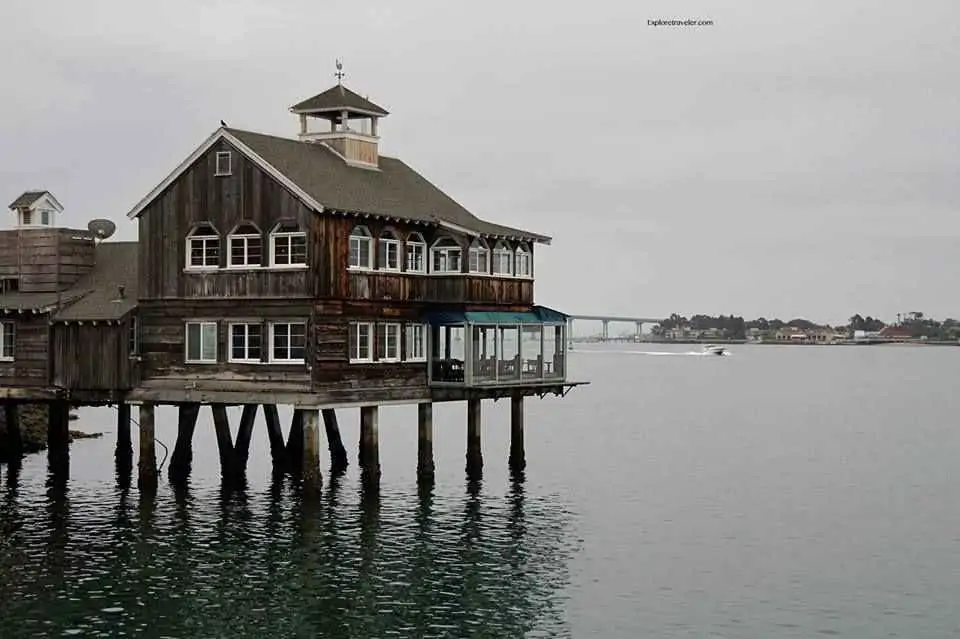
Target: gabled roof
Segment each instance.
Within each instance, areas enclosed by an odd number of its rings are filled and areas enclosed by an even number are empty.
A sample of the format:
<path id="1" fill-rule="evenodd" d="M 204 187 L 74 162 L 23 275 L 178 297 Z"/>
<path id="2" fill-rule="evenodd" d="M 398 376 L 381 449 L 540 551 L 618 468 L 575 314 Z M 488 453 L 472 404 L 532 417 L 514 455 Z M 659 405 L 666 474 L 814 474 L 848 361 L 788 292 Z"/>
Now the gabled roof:
<path id="1" fill-rule="evenodd" d="M 43 190 L 33 190 L 31 191 L 26 191 L 12 202 L 8 208 L 13 209 L 30 208 L 42 198 L 46 196 L 60 212 L 63 208 L 53 195 L 49 191 Z"/>
<path id="2" fill-rule="evenodd" d="M 78 282 L 75 288 L 86 290 L 82 298 L 65 308 L 53 317 L 53 321 L 117 320 L 136 307 L 138 299 L 138 242 L 101 242 L 96 248 L 96 261 L 93 270 Z M 119 294 L 123 286 L 123 296 Z"/>
<path id="3" fill-rule="evenodd" d="M 315 210 L 356 215 L 370 215 L 426 224 L 474 235 L 550 243 L 550 237 L 481 220 L 399 159 L 380 155 L 378 170 L 351 166 L 335 151 L 323 143 L 310 143 L 237 129 L 220 128 L 172 173 L 128 213 L 129 218 L 135 218 L 181 174 L 221 139 L 229 143 Z"/>
<path id="4" fill-rule="evenodd" d="M 385 116 L 390 113 L 386 110 L 340 84 L 339 84 L 323 92 L 294 105 L 290 110 L 295 113 L 316 113 L 348 111 L 363 115 Z"/>

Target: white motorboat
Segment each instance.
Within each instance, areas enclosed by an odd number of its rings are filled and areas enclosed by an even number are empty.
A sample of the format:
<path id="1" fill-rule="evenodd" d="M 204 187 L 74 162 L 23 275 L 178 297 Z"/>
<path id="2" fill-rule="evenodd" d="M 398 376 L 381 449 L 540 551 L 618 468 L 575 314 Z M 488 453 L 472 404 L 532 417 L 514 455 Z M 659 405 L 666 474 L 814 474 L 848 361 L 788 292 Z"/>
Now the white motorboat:
<path id="1" fill-rule="evenodd" d="M 724 346 L 720 345 L 706 344 L 703 347 L 702 353 L 706 355 L 715 355 L 722 356 L 727 354 L 728 352 Z"/>

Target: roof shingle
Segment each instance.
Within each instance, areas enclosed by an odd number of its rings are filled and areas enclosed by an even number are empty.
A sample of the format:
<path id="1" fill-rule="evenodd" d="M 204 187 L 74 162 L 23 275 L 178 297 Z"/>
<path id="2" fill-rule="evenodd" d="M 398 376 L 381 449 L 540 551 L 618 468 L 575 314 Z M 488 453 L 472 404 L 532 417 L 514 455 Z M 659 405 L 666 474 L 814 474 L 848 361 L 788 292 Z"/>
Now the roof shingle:
<path id="1" fill-rule="evenodd" d="M 65 308 L 53 317 L 54 321 L 107 320 L 117 320 L 137 306 L 138 258 L 138 242 L 101 242 L 96 249 L 96 262 L 92 272 L 80 280 L 74 288 L 87 291 L 82 298 Z"/>
<path id="2" fill-rule="evenodd" d="M 37 191 L 26 191 L 12 202 L 9 207 L 11 209 L 15 209 L 29 207 L 48 191 L 39 190 Z"/>
<path id="3" fill-rule="evenodd" d="M 294 113 L 307 113 L 338 112 L 344 110 L 359 112 L 365 115 L 385 116 L 389 114 L 385 109 L 343 86 L 339 84 L 323 92 L 294 105 L 291 109 Z"/>

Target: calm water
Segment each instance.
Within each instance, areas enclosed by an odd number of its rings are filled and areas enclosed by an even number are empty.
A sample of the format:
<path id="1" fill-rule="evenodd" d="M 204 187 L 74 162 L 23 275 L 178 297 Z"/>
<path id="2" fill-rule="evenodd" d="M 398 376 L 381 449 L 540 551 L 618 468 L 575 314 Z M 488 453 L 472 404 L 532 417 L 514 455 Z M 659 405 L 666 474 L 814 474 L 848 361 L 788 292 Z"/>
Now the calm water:
<path id="1" fill-rule="evenodd" d="M 195 470 L 190 492 L 179 496 L 163 483 L 153 500 L 117 488 L 112 465 L 114 419 L 109 409 L 82 411 L 79 427 L 108 432 L 105 438 L 74 443 L 68 490 L 47 486 L 45 455 L 27 458 L 18 479 L 4 475 L 0 484 L 0 636 L 303 637 L 856 637 L 954 638 L 960 634 L 960 428 L 960 400 L 955 390 L 960 350 L 944 348 L 738 347 L 726 358 L 650 353 L 647 345 L 580 348 L 570 357 L 573 376 L 594 381 L 561 400 L 527 401 L 527 479 L 511 482 L 507 469 L 509 404 L 484 403 L 485 480 L 477 486 L 464 481 L 465 405 L 441 405 L 435 409 L 437 484 L 431 493 L 416 489 L 416 408 L 405 407 L 381 411 L 382 488 L 379 501 L 362 498 L 355 464 L 358 412 L 341 411 L 341 427 L 351 454 L 351 470 L 314 505 L 303 505 L 291 486 L 271 484 L 266 431 L 255 436 L 245 493 L 220 494 L 215 440 L 208 415 L 195 443 Z M 157 436 L 171 448 L 175 437 L 175 414 L 160 410 Z"/>

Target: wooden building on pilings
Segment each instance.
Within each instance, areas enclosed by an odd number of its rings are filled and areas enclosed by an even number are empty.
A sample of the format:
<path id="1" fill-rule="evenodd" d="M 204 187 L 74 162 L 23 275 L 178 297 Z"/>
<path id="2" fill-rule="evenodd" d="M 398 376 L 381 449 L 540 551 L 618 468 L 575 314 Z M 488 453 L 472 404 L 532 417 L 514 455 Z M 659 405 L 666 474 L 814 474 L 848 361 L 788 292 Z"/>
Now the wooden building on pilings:
<path id="1" fill-rule="evenodd" d="M 366 478 L 379 476 L 378 406 L 396 404 L 419 404 L 419 476 L 432 478 L 432 402 L 467 401 L 467 471 L 474 476 L 481 472 L 480 411 L 482 399 L 512 399 L 511 467 L 523 468 L 523 399 L 530 396 L 563 395 L 576 383 L 566 380 L 564 314 L 534 304 L 534 246 L 551 242 L 546 236 L 481 220 L 399 159 L 379 155 L 379 121 L 388 114 L 383 108 L 339 84 L 290 108 L 301 123 L 296 140 L 221 126 L 127 214 L 139 224 L 135 345 L 132 389 L 117 389 L 126 404 L 140 404 L 141 480 L 149 484 L 157 475 L 153 440 L 154 406 L 166 404 L 180 407 L 180 427 L 170 473 L 189 471 L 190 443 L 200 406 L 211 404 L 225 474 L 242 468 L 257 407 L 263 405 L 275 462 L 290 463 L 290 451 L 306 485 L 319 486 L 319 421 L 322 414 L 334 459 L 345 460 L 334 411 L 338 408 L 361 408 L 360 462 Z M 295 408 L 289 441 L 284 444 L 277 422 L 277 404 Z M 228 405 L 244 405 L 237 443 L 232 443 L 225 410 Z"/>

